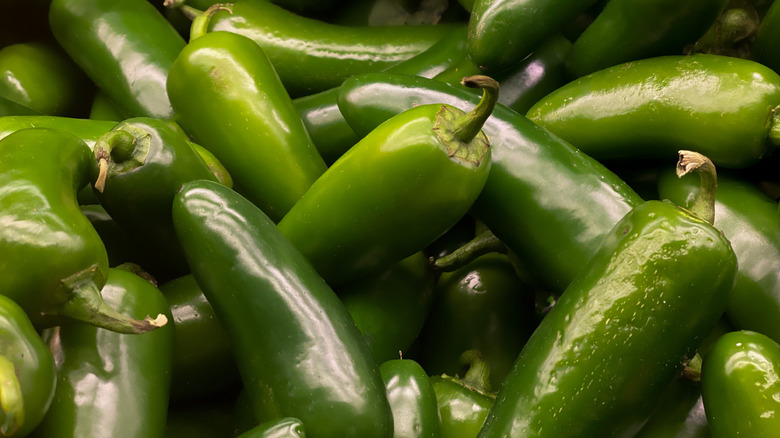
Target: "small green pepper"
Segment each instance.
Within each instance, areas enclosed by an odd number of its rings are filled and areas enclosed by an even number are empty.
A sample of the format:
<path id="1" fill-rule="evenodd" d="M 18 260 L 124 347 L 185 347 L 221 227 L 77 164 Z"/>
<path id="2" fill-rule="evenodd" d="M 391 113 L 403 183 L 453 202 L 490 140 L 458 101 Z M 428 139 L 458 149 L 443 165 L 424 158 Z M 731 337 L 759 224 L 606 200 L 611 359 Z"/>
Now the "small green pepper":
<path id="1" fill-rule="evenodd" d="M 394 419 L 394 438 L 437 438 L 441 436 L 436 394 L 426 372 L 417 362 L 407 359 L 395 359 L 384 362 L 380 367 L 380 372 L 386 387 L 388 400 L 391 407 Z"/>
<path id="2" fill-rule="evenodd" d="M 480 353 L 475 350 L 470 350 L 461 354 L 461 359 L 468 369 L 463 378 L 447 375 L 431 376 L 430 380 L 435 392 L 441 421 L 441 438 L 472 438 L 476 437 L 495 401 L 495 395 L 490 392 L 489 376 L 490 372 Z"/>

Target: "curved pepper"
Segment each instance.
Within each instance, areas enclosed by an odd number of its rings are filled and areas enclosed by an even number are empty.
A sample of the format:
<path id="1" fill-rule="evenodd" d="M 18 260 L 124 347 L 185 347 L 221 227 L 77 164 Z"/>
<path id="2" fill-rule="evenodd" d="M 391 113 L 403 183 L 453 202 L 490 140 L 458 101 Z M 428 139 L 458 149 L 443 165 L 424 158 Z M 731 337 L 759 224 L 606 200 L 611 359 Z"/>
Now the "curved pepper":
<path id="1" fill-rule="evenodd" d="M 532 282 L 543 284 L 553 291 L 561 291 L 594 253 L 612 226 L 641 200 L 628 185 L 599 163 L 520 115 L 498 104 L 491 117 L 485 122 L 484 131 L 490 139 L 492 164 L 487 183 L 469 212 L 484 222 L 517 256 L 533 275 Z M 408 76 L 376 73 L 352 77 L 342 85 L 339 101 L 342 114 L 359 135 L 363 135 L 392 116 L 415 106 L 439 102 L 449 104 L 464 110 L 470 108 L 479 98 L 469 92 L 433 80 Z"/>
<path id="2" fill-rule="evenodd" d="M 766 336 L 752 331 L 740 331 L 729 333 L 720 338 L 711 351 L 704 359 L 702 373 L 702 394 L 705 410 L 713 438 L 752 437 L 774 437 L 780 429 L 780 418 L 777 414 L 780 407 L 778 396 L 780 392 L 780 345 Z"/>
<path id="3" fill-rule="evenodd" d="M 92 149 L 95 143 L 100 136 L 111 130 L 112 127 L 116 125 L 116 122 L 55 116 L 39 115 L 12 115 L 10 116 L 0 117 L 0 139 L 4 138 L 13 133 L 20 130 L 30 128 L 47 128 L 70 133 L 81 139 Z"/>
<path id="4" fill-rule="evenodd" d="M 78 322 L 49 329 L 43 335 L 53 353 L 57 367 L 57 386 L 54 400 L 44 420 L 35 431 L 33 436 L 49 438 L 68 437 L 72 438 L 127 437 L 149 438 L 163 436 L 166 422 L 174 338 L 174 328 L 170 325 L 145 334 L 119 334 Z M 105 301 L 125 313 L 138 317 L 148 314 L 170 314 L 165 299 L 156 287 L 140 276 L 123 269 L 112 268 L 102 294 Z"/>
<path id="5" fill-rule="evenodd" d="M 688 56 L 674 56 L 651 58 L 612 67 L 573 81 L 548 95 L 528 111 L 528 118 L 596 159 L 662 157 L 672 155 L 680 148 L 694 150 L 707 156 L 717 165 L 729 168 L 745 167 L 754 164 L 780 141 L 780 115 L 775 111 L 780 105 L 780 76 L 772 70 L 753 61 L 721 56 L 700 54 Z"/>
<path id="6" fill-rule="evenodd" d="M 100 291 L 106 280 L 108 265 L 106 250 L 97 233 L 80 210 L 76 198 L 76 192 L 87 184 L 94 171 L 94 166 L 89 149 L 83 141 L 66 132 L 40 128 L 33 128 L 15 132 L 0 141 L 0 225 L 0 252 L 3 256 L 0 266 L 0 291 L 23 307 L 38 328 L 63 322 L 63 318 L 72 318 L 121 332 L 146 332 L 166 323 L 163 315 L 154 321 L 150 318 L 140 321 L 122 315 L 101 300 Z"/>
<path id="7" fill-rule="evenodd" d="M 479 437 L 547 437 L 618 436 L 635 434 L 648 418 L 687 357 L 692 357 L 698 345 L 717 322 L 724 310 L 736 278 L 737 260 L 727 239 L 710 224 L 714 207 L 714 169 L 709 162 L 682 151 L 678 168 L 681 173 L 699 171 L 704 186 L 697 196 L 698 203 L 692 213 L 667 202 L 648 201 L 632 209 L 611 231 L 596 254 L 571 283 L 528 341 L 500 390 Z"/>
<path id="8" fill-rule="evenodd" d="M 279 228 L 288 240 L 299 249 L 330 285 L 342 284 L 379 271 L 427 246 L 449 229 L 463 216 L 482 190 L 490 168 L 490 151 L 488 141 L 480 129 L 494 107 L 498 92 L 497 83 L 490 78 L 474 76 L 469 80 L 472 85 L 483 89 L 485 95 L 476 108 L 469 114 L 448 105 L 425 105 L 410 109 L 383 123 L 348 151 L 319 178 L 280 222 Z"/>
<path id="9" fill-rule="evenodd" d="M 49 20 L 52 31 L 57 41 L 98 87 L 109 95 L 127 117 L 144 116 L 171 120 L 173 112 L 165 87 L 167 74 L 174 60 L 186 43 L 160 12 L 149 2 L 130 0 L 52 0 L 49 12 Z"/>
<path id="10" fill-rule="evenodd" d="M 380 367 L 380 372 L 386 387 L 388 400 L 392 409 L 394 420 L 394 438 L 437 438 L 441 436 L 440 429 L 440 422 L 436 394 L 426 372 L 417 362 L 407 359 L 397 359 L 384 362 Z"/>
<path id="11" fill-rule="evenodd" d="M 326 166 L 311 141 L 288 95 L 262 49 L 245 37 L 227 32 L 211 32 L 201 36 L 197 32 L 192 35 L 193 39 L 182 51 L 172 66 L 168 80 L 168 90 L 180 124 L 201 145 L 213 153 L 225 166 L 232 176 L 236 190 L 259 207 L 276 222 L 281 218 L 325 170 Z"/>
<path id="12" fill-rule="evenodd" d="M 302 420 L 311 437 L 383 437 L 392 435 L 392 417 L 378 369 L 349 314 L 332 291 L 304 258 L 284 237 L 262 211 L 233 191 L 212 181 L 187 182 L 174 200 L 173 211 L 174 226 L 196 279 L 228 335 L 244 385 L 251 399 L 257 422 L 291 415 Z"/>

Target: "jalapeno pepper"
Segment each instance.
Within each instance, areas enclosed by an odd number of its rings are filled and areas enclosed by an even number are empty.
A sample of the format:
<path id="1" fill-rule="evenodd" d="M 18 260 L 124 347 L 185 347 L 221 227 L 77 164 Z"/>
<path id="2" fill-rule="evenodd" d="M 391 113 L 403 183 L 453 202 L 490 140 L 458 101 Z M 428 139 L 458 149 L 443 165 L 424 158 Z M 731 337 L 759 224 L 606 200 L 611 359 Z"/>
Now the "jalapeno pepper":
<path id="1" fill-rule="evenodd" d="M 73 134 L 85 142 L 91 149 L 99 137 L 109 131 L 117 123 L 114 122 L 54 116 L 38 115 L 18 115 L 10 116 L 0 117 L 0 139 L 4 138 L 12 133 L 23 129 L 32 128 L 45 128 L 54 129 L 67 132 Z"/>
<path id="2" fill-rule="evenodd" d="M 696 169 L 700 174 L 703 184 L 691 213 L 665 201 L 648 201 L 632 209 L 611 231 L 593 258 L 571 283 L 528 341 L 503 384 L 479 437 L 539 437 L 621 436 L 638 432 L 687 357 L 692 357 L 698 345 L 717 322 L 724 310 L 736 279 L 737 261 L 729 243 L 722 233 L 710 225 L 714 211 L 714 168 L 709 161 L 682 151 L 678 167 L 682 175 Z"/>
<path id="3" fill-rule="evenodd" d="M 440 438 L 440 422 L 436 395 L 426 372 L 417 362 L 407 359 L 396 359 L 384 362 L 380 367 L 380 372 L 386 387 L 388 400 L 392 409 L 394 420 L 394 438 Z"/>
<path id="4" fill-rule="evenodd" d="M 495 395 L 490 392 L 489 379 L 489 371 L 480 353 L 475 350 L 470 350 L 462 354 L 461 359 L 468 369 L 463 378 L 447 375 L 431 376 L 430 380 L 435 392 L 441 421 L 441 438 L 472 438 L 476 437 L 495 401 Z"/>
<path id="5" fill-rule="evenodd" d="M 659 158 L 671 155 L 679 148 L 691 149 L 706 155 L 717 165 L 731 168 L 744 167 L 754 164 L 780 141 L 780 115 L 775 110 L 780 104 L 780 76 L 772 70 L 753 61 L 714 55 L 695 55 L 651 58 L 619 65 L 592 74 L 569 83 L 548 95 L 528 111 L 529 118 L 593 157 L 599 159 L 648 157 Z"/>
<path id="6" fill-rule="evenodd" d="M 378 369 L 350 316 L 337 297 L 300 253 L 284 238 L 272 221 L 250 202 L 231 190 L 210 181 L 193 181 L 185 184 L 174 200 L 173 211 L 174 226 L 194 275 L 228 335 L 244 385 L 251 399 L 257 422 L 291 415 L 302 420 L 310 436 L 364 437 L 369 436 L 383 437 L 392 435 L 392 417 Z"/>

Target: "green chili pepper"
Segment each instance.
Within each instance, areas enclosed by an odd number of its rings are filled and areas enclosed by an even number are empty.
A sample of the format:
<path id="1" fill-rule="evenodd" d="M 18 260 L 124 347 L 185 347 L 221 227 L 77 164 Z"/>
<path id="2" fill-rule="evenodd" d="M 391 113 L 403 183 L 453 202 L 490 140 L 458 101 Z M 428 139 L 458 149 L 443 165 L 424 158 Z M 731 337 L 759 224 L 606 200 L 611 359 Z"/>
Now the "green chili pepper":
<path id="1" fill-rule="evenodd" d="M 751 55 L 753 59 L 771 68 L 777 72 L 780 68 L 780 53 L 778 50 L 776 42 L 780 39 L 780 3 L 772 2 L 772 3 L 758 27 L 752 47 Z"/>
<path id="2" fill-rule="evenodd" d="M 276 420 L 272 420 L 259 425 L 237 436 L 237 438 L 306 438 L 305 428 L 301 420 L 291 417 L 286 417 Z"/>
<path id="3" fill-rule="evenodd" d="M 498 84 L 490 78 L 476 76 L 464 79 L 474 87 L 482 88 L 485 94 L 479 104 L 469 114 L 448 105 L 424 105 L 404 112 L 383 123 L 348 151 L 317 180 L 279 224 L 279 229 L 307 258 L 330 285 L 342 284 L 385 269 L 392 264 L 421 250 L 447 231 L 465 214 L 484 186 L 490 167 L 490 148 L 481 127 L 492 111 L 498 94 Z"/>
<path id="4" fill-rule="evenodd" d="M 638 432 L 687 358 L 692 357 L 698 345 L 716 323 L 725 309 L 736 278 L 737 262 L 728 240 L 711 223 L 714 211 L 715 172 L 711 162 L 698 154 L 681 151 L 678 172 L 685 174 L 696 170 L 701 176 L 702 186 L 691 212 L 666 202 L 648 201 L 632 209 L 611 231 L 596 254 L 572 282 L 532 335 L 500 390 L 479 437 L 538 437 L 629 436 Z"/>
<path id="5" fill-rule="evenodd" d="M 596 159 L 643 157 L 661 158 L 672 154 L 679 148 L 691 149 L 706 155 L 717 165 L 732 168 L 753 165 L 780 141 L 780 116 L 774 111 L 780 104 L 780 77 L 770 69 L 752 61 L 714 55 L 690 55 L 652 58 L 628 63 L 602 70 L 569 83 L 544 98 L 528 111 L 528 118 Z"/>
<path id="6" fill-rule="evenodd" d="M 174 60 L 186 43 L 165 18 L 150 2 L 131 0 L 52 0 L 49 12 L 49 21 L 53 33 L 59 43 L 71 57 L 95 83 L 102 90 L 119 106 L 125 117 L 143 116 L 166 119 L 173 119 L 173 111 L 165 87 L 167 74 Z"/>
<path id="7" fill-rule="evenodd" d="M 380 372 L 386 387 L 388 400 L 391 407 L 394 419 L 394 438 L 439 438 L 441 434 L 436 394 L 426 372 L 417 362 L 407 359 L 397 359 L 384 362 L 380 367 Z"/>
<path id="8" fill-rule="evenodd" d="M 296 97 L 323 91 L 340 85 L 343 80 L 354 74 L 383 70 L 389 66 L 408 59 L 425 50 L 438 41 L 450 35 L 457 25 L 428 25 L 399 27 L 395 26 L 372 27 L 368 26 L 353 27 L 333 25 L 318 20 L 302 17 L 266 1 L 239 1 L 233 3 L 229 10 L 215 13 L 208 25 L 208 31 L 226 31 L 243 35 L 255 41 L 270 60 L 290 95 Z"/>
<path id="9" fill-rule="evenodd" d="M 196 142 L 212 152 L 226 166 L 234 181 L 236 190 L 258 206 L 277 222 L 327 168 L 308 135 L 288 95 L 261 49 L 250 40 L 240 35 L 224 32 L 211 32 L 201 36 L 193 32 L 193 40 L 184 48 L 171 69 L 168 81 L 168 89 L 181 126 L 195 138 Z"/>
<path id="10" fill-rule="evenodd" d="M 573 45 L 567 61 L 567 68 L 575 78 L 609 67 L 630 61 L 664 55 L 676 55 L 681 54 L 685 45 L 694 43 L 712 24 L 726 5 L 728 0 L 691 0 L 687 1 L 665 0 L 611 0 L 597 17 L 578 38 Z"/>
<path id="11" fill-rule="evenodd" d="M 47 128 L 70 133 L 83 140 L 91 149 L 99 137 L 109 131 L 117 122 L 53 116 L 39 115 L 18 115 L 10 116 L 0 117 L 0 139 L 4 138 L 12 133 L 23 129 L 32 128 Z"/>
<path id="12" fill-rule="evenodd" d="M 72 318 L 120 332 L 144 332 L 165 324 L 164 315 L 157 319 L 134 320 L 117 312 L 100 299 L 100 290 L 106 281 L 108 262 L 105 248 L 94 228 L 80 210 L 76 200 L 76 192 L 88 183 L 95 168 L 88 146 L 82 141 L 68 132 L 39 128 L 17 131 L 0 141 L 0 224 L 0 253 L 4 254 L 0 267 L 0 291 L 23 307 L 37 328 L 57 324 L 65 318 Z"/>
<path id="13" fill-rule="evenodd" d="M 166 420 L 175 329 L 170 325 L 142 335 L 115 333 L 80 323 L 74 323 L 49 329 L 45 332 L 44 337 L 53 353 L 57 367 L 57 385 L 54 400 L 43 421 L 35 431 L 34 436 L 50 438 L 61 437 L 163 437 Z M 139 317 L 149 314 L 170 314 L 165 299 L 159 290 L 142 277 L 126 270 L 112 268 L 102 294 L 105 301 L 123 312 Z"/>
<path id="14" fill-rule="evenodd" d="M 40 42 L 29 42 L 16 44 L 4 47 L 0 51 L 0 95 L 43 114 L 66 116 L 79 116 L 86 112 L 89 101 L 84 97 L 89 95 L 91 84 L 86 76 L 57 45 Z"/>
<path id="15" fill-rule="evenodd" d="M 26 436 L 40 423 L 48 409 L 54 396 L 56 377 L 54 361 L 51 353 L 40 337 L 22 308 L 6 296 L 0 295 L 0 328 L 2 344 L 0 351 L 0 423 L 0 433 L 4 436 Z"/>
<path id="16" fill-rule="evenodd" d="M 379 437 L 392 435 L 392 417 L 378 369 L 349 314 L 332 291 L 304 258 L 282 235 L 262 211 L 230 189 L 210 181 L 193 181 L 185 184 L 174 200 L 173 211 L 174 226 L 196 279 L 228 335 L 244 385 L 251 399 L 257 421 L 265 421 L 286 416 L 293 416 L 303 421 L 310 436 Z"/>
<path id="17" fill-rule="evenodd" d="M 750 437 L 770 437 L 776 435 L 780 427 L 780 417 L 776 414 L 780 408 L 778 397 L 780 390 L 780 345 L 766 336 L 752 331 L 730 332 L 718 340 L 710 354 L 705 357 L 702 372 L 702 393 L 705 410 L 713 438 Z"/>
<path id="18" fill-rule="evenodd" d="M 554 291 L 561 291 L 594 253 L 603 238 L 615 223 L 641 200 L 625 183 L 602 165 L 523 117 L 498 104 L 492 115 L 485 123 L 484 131 L 491 140 L 492 165 L 487 183 L 469 213 L 479 219 L 528 266 L 534 283 L 540 283 Z M 478 98 L 470 93 L 433 80 L 408 76 L 376 73 L 352 77 L 341 86 L 339 106 L 344 116 L 359 135 L 363 135 L 392 116 L 414 106 L 439 102 L 449 104 L 464 110 L 471 107 Z"/>

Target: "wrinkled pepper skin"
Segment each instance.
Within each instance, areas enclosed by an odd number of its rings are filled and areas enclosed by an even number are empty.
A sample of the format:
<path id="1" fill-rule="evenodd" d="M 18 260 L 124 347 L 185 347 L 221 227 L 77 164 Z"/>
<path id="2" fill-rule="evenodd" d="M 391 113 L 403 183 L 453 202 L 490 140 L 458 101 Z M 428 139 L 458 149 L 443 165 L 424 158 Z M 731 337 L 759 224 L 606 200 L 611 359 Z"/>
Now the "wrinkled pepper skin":
<path id="1" fill-rule="evenodd" d="M 780 104 L 780 76 L 770 69 L 752 61 L 716 55 L 697 54 L 689 56 L 674 56 L 651 58 L 610 67 L 571 82 L 548 95 L 528 111 L 527 117 L 596 159 L 633 158 L 660 158 L 672 156 L 680 149 L 690 149 L 708 156 L 716 165 L 726 168 L 739 168 L 754 164 L 769 151 L 776 133 L 770 137 L 776 116 L 775 110 Z"/>
<path id="2" fill-rule="evenodd" d="M 780 404 L 780 345 L 764 335 L 750 331 L 739 331 L 726 334 L 716 343 L 711 353 L 704 358 L 702 373 L 702 393 L 705 409 L 713 438 L 752 437 L 759 438 L 776 436 L 780 427 L 780 419 L 777 415 Z"/>
<path id="3" fill-rule="evenodd" d="M 597 0 L 528 0 L 524 1 L 506 0 L 475 0 L 468 26 L 470 43 L 469 54 L 472 61 L 488 74 L 494 74 L 520 62 L 547 39 L 558 31 L 593 4 Z"/>
<path id="4" fill-rule="evenodd" d="M 232 176 L 236 190 L 260 208 L 275 221 L 280 220 L 310 186 L 325 171 L 326 166 L 312 142 L 287 93 L 262 49 L 246 37 L 228 32 L 210 32 L 191 41 L 175 60 L 168 78 L 168 90 L 180 125 L 199 144 L 214 154 L 224 165 Z"/>
<path id="5" fill-rule="evenodd" d="M 717 322 L 724 310 L 736 278 L 737 261 L 728 241 L 717 229 L 683 209 L 663 201 L 648 201 L 636 207 L 613 228 L 594 257 L 572 282 L 532 335 L 503 384 L 479 437 L 537 437 L 630 436 L 638 432 L 687 358 L 692 358 L 699 344 Z"/>
<path id="6" fill-rule="evenodd" d="M 260 422 L 287 416 L 299 418 L 306 426 L 307 437 L 388 437 L 392 435 L 393 420 L 378 368 L 353 321 L 337 297 L 299 252 L 283 237 L 271 220 L 245 198 L 219 184 L 207 181 L 187 182 L 174 200 L 173 215 L 176 232 L 183 244 L 193 274 L 228 335 L 244 385 L 252 401 L 256 420 Z"/>
<path id="7" fill-rule="evenodd" d="M 395 359 L 384 362 L 380 367 L 380 372 L 386 387 L 388 400 L 392 409 L 394 420 L 394 438 L 437 438 L 441 437 L 439 415 L 436 394 L 426 372 L 417 362 L 407 359 Z"/>
<path id="8" fill-rule="evenodd" d="M 7 297 L 0 295 L 0 354 L 3 364 L 3 403 L 0 415 L 0 432 L 4 436 L 26 436 L 40 423 L 48 409 L 54 396 L 56 381 L 55 364 L 51 353 L 40 337 L 22 308 Z M 12 394 L 8 387 L 9 381 L 13 379 L 18 382 L 19 398 L 9 405 L 4 403 Z M 10 369 L 6 368 L 10 364 Z"/>
<path id="9" fill-rule="evenodd" d="M 502 105 L 497 105 L 492 116 L 485 122 L 484 131 L 491 140 L 492 167 L 485 187 L 470 210 L 471 214 L 485 223 L 529 268 L 533 281 L 555 291 L 562 291 L 575 275 L 596 251 L 604 236 L 631 208 L 641 202 L 639 196 L 624 182 L 598 162 Z M 390 117 L 414 106 L 440 102 L 466 110 L 473 106 L 479 97 L 470 92 L 428 79 L 407 76 L 376 73 L 356 76 L 342 84 L 339 104 L 342 114 L 359 135 L 363 135 Z"/>
<path id="10" fill-rule="evenodd" d="M 726 5 L 727 0 L 690 0 L 686 1 L 668 0 L 614 0 L 608 2 L 596 18 L 574 42 L 567 61 L 567 67 L 573 77 L 579 77 L 609 67 L 630 61 L 664 55 L 680 55 L 685 45 L 694 43 L 713 23 Z"/>
<path id="11" fill-rule="evenodd" d="M 777 203 L 749 182 L 720 172 L 715 204 L 715 226 L 720 229 L 729 240 L 739 262 L 738 277 L 726 313 L 736 328 L 756 331 L 780 342 L 780 267 L 780 230 L 777 219 Z M 658 184 L 659 196 L 684 206 L 697 187 L 696 178 L 683 177 L 679 179 L 673 174 L 662 172 L 659 177 Z"/>
<path id="12" fill-rule="evenodd" d="M 441 375 L 443 376 L 431 376 L 430 381 L 435 391 L 441 422 L 441 438 L 472 438 L 476 437 L 495 401 L 495 397 L 468 387 L 452 377 Z"/>
<path id="13" fill-rule="evenodd" d="M 49 329 L 43 334 L 53 354 L 57 368 L 57 387 L 54 400 L 44 420 L 32 435 L 43 438 L 138 437 L 164 437 L 169 394 L 174 333 L 172 323 L 150 332 L 142 334 L 119 334 L 78 322 Z M 138 318 L 148 315 L 165 314 L 170 318 L 167 302 L 157 288 L 140 276 L 122 269 L 112 268 L 102 292 L 104 300 L 121 311 Z"/>
<path id="14" fill-rule="evenodd" d="M 396 27 L 392 26 L 371 27 L 367 26 L 354 27 L 333 25 L 320 21 L 299 16 L 270 2 L 237 0 L 230 8 L 232 12 L 222 11 L 215 13 L 209 25 L 210 31 L 226 31 L 243 35 L 255 41 L 263 50 L 273 65 L 291 96 L 298 97 L 326 90 L 338 86 L 351 75 L 382 70 L 392 65 L 408 59 L 427 49 L 442 38 L 448 37 L 458 25 L 428 25 Z"/>
<path id="15" fill-rule="evenodd" d="M 397 115 L 379 126 L 348 151 L 317 180 L 278 225 L 282 233 L 306 257 L 325 280 L 334 287 L 380 271 L 424 248 L 447 231 L 465 214 L 483 188 L 490 169 L 490 149 L 486 142 L 464 156 L 453 157 L 450 148 L 434 129 L 440 111 L 452 111 L 456 118 L 465 114 L 460 110 L 442 105 L 423 105 Z"/>
<path id="16" fill-rule="evenodd" d="M 141 116 L 165 119 L 173 119 L 173 111 L 166 90 L 166 76 L 175 58 L 185 45 L 184 40 L 151 2 L 140 0 L 52 0 L 49 12 L 49 23 L 55 38 L 70 56 L 103 92 L 108 94 L 127 118 Z"/>

